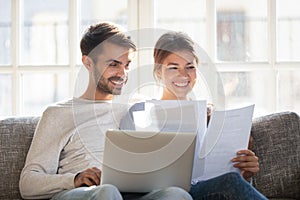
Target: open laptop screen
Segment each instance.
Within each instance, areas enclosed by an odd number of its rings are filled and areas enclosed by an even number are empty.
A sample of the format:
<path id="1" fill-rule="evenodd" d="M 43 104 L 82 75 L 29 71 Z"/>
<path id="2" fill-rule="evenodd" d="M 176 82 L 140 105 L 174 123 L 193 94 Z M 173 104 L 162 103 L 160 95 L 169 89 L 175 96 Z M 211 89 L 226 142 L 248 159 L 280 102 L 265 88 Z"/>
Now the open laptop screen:
<path id="1" fill-rule="evenodd" d="M 161 132 L 139 131 L 108 130 L 106 133 L 103 162 L 101 184 L 110 184 L 114 185 L 122 192 L 149 192 L 155 189 L 165 188 L 171 186 L 177 186 L 189 191 L 191 182 L 196 137 L 196 133 L 186 132 Z"/>

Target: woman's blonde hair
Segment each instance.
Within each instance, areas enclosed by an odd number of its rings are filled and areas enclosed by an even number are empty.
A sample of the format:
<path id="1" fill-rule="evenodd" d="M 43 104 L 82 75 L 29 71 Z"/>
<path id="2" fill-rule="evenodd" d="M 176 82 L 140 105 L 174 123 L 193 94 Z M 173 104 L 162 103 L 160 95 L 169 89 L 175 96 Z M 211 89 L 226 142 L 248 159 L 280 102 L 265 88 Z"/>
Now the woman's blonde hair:
<path id="1" fill-rule="evenodd" d="M 154 55 L 153 53 L 155 65 L 154 63 L 154 65 L 153 74 L 156 80 L 158 79 L 156 72 L 161 69 L 161 65 L 164 60 L 168 56 L 173 53 L 183 51 L 187 51 L 193 54 L 195 58 L 197 63 L 198 63 L 198 58 L 195 51 L 194 44 L 194 43 L 190 37 L 186 34 L 182 32 L 178 32 L 172 31 L 164 34 L 159 38 L 155 45 L 154 50 Z"/>

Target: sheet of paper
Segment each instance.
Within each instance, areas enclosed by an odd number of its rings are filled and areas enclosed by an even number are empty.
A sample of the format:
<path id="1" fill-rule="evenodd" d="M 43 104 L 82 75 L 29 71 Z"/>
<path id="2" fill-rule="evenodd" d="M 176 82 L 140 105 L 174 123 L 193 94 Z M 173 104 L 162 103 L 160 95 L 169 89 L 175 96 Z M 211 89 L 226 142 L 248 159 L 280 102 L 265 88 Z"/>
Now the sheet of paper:
<path id="1" fill-rule="evenodd" d="M 198 178 L 194 178 L 193 182 L 209 179 L 225 173 L 235 171 L 240 171 L 236 168 L 234 168 L 231 159 L 235 157 L 238 150 L 247 149 L 250 135 L 254 105 L 243 107 L 244 108 L 222 111 L 213 111 L 207 131 L 204 139 L 201 143 L 201 149 L 197 154 L 199 162 L 198 161 L 198 166 L 194 166 L 198 175 Z"/>
<path id="2" fill-rule="evenodd" d="M 203 139 L 204 135 L 206 131 L 207 123 L 207 104 L 205 100 L 193 101 L 156 100 L 150 100 L 146 102 L 144 111 L 138 111 L 133 113 L 135 124 L 136 124 L 135 129 L 138 130 L 163 131 L 188 132 L 197 132 L 196 145 L 195 149 L 194 164 L 192 176 L 192 180 L 198 178 L 201 174 L 202 170 L 196 170 L 201 168 L 201 161 L 198 157 L 200 149 L 200 144 Z"/>
<path id="3" fill-rule="evenodd" d="M 135 130 L 161 131 L 182 132 L 193 132 L 197 131 L 204 134 L 205 130 L 206 116 L 206 101 L 185 101 L 163 100 L 150 100 L 145 102 L 145 110 L 141 111 L 133 112 L 133 116 L 135 124 Z"/>

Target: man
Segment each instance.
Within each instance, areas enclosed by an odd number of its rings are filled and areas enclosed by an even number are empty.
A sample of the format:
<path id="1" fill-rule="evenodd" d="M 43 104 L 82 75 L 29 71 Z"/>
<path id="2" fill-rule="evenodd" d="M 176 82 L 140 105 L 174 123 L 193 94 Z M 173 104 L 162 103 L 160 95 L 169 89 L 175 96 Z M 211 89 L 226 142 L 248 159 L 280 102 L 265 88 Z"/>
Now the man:
<path id="1" fill-rule="evenodd" d="M 44 112 L 39 122 L 30 148 L 27 157 L 25 165 L 20 178 L 20 191 L 23 198 L 28 199 L 43 199 L 47 198 L 56 199 L 101 199 L 105 200 L 116 199 L 114 200 L 122 199 L 122 196 L 115 186 L 111 185 L 100 185 L 101 181 L 101 171 L 103 154 L 104 136 L 107 129 L 118 129 L 120 119 L 127 109 L 125 105 L 117 104 L 112 102 L 113 95 L 119 95 L 124 84 L 126 84 L 131 55 L 136 48 L 132 42 L 116 25 L 109 23 L 101 23 L 90 27 L 84 35 L 80 43 L 82 54 L 82 61 L 89 73 L 89 81 L 86 91 L 78 98 L 73 98 L 65 102 L 61 102 L 48 107 Z M 142 199 L 191 199 L 190 195 L 181 188 L 171 187 L 138 196 Z"/>

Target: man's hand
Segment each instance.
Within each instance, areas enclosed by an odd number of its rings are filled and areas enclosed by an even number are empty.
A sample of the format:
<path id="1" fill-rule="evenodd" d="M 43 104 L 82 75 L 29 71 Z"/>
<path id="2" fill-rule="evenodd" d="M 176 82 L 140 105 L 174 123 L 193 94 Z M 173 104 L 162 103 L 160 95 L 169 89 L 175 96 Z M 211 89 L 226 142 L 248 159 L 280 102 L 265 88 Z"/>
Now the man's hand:
<path id="1" fill-rule="evenodd" d="M 99 168 L 93 167 L 94 168 L 89 168 L 76 175 L 74 180 L 74 184 L 76 188 L 82 186 L 86 186 L 99 185 L 101 180 L 101 172 Z"/>
<path id="2" fill-rule="evenodd" d="M 233 158 L 232 161 L 232 162 L 236 163 L 233 166 L 240 169 L 241 171 L 241 175 L 248 181 L 250 181 L 250 178 L 259 171 L 259 166 L 258 157 L 254 155 L 256 154 L 250 150 L 246 149 L 248 150 L 241 150 L 237 152 L 237 157 Z"/>

